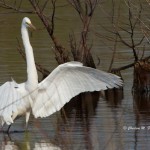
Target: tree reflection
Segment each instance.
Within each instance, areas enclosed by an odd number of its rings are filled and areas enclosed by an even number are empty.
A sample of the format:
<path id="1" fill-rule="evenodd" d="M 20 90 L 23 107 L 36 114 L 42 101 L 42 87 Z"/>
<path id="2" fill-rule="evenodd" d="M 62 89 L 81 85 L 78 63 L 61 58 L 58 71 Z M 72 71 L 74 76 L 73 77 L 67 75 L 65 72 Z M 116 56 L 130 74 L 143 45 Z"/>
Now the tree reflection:
<path id="1" fill-rule="evenodd" d="M 83 114 L 87 116 L 88 117 L 90 115 L 94 115 L 95 113 L 95 109 L 97 108 L 98 100 L 99 102 L 100 92 L 85 92 L 87 93 L 82 93 L 79 95 L 75 97 L 68 103 L 64 106 L 64 111 L 62 111 L 62 118 L 65 110 L 65 114 L 68 119 L 74 110 L 77 116 L 82 118 L 83 116 Z"/>
<path id="2" fill-rule="evenodd" d="M 83 93 L 79 95 L 74 98 L 68 103 L 67 103 L 61 111 L 61 118 L 59 117 L 57 121 L 57 131 L 55 139 L 57 139 L 59 144 L 60 142 L 65 148 L 66 149 L 74 149 L 73 145 L 75 141 L 78 143 L 76 146 L 77 149 L 92 149 L 92 145 L 91 135 L 89 134 L 91 129 L 92 128 L 90 124 L 93 117 L 96 116 L 96 109 L 98 105 L 98 103 L 100 99 L 100 92 L 91 92 L 93 93 L 88 92 L 87 93 Z"/>
<path id="3" fill-rule="evenodd" d="M 50 142 L 48 141 L 50 140 L 42 140 L 38 142 L 36 141 L 34 144 L 29 142 L 32 142 L 28 140 L 30 139 L 24 138 L 26 139 L 22 139 L 26 141 L 19 140 L 21 141 L 12 141 L 10 137 L 8 137 L 5 135 L 4 139 L 0 145 L 1 149 L 4 150 L 42 150 L 40 149 L 45 150 L 61 150 L 61 148 L 60 147 L 55 145 Z"/>
<path id="4" fill-rule="evenodd" d="M 109 103 L 107 104 L 109 104 L 113 107 L 118 107 L 116 106 L 121 105 L 121 102 L 124 96 L 123 93 L 123 89 L 119 88 L 121 89 L 118 89 L 114 88 L 116 89 L 111 89 L 106 91 L 105 94 L 106 101 Z"/>
<path id="5" fill-rule="evenodd" d="M 133 95 L 133 99 L 134 101 L 133 106 L 136 113 L 136 115 L 142 114 L 146 116 L 150 116 L 150 100 L 149 102 L 150 97 L 150 93 L 144 92 L 145 93 L 138 92 L 134 92 Z"/>

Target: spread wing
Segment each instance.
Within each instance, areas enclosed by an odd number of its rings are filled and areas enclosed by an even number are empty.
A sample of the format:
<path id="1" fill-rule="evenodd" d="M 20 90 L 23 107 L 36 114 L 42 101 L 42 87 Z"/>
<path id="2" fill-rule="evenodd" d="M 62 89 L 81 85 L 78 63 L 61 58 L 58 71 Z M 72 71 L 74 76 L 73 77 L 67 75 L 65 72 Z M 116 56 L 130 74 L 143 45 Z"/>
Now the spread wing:
<path id="1" fill-rule="evenodd" d="M 13 121 L 17 115 L 20 115 L 24 113 L 28 108 L 29 110 L 29 105 L 30 105 L 29 101 L 30 97 L 26 92 L 24 88 L 22 88 L 21 84 L 17 84 L 17 83 L 13 81 L 11 82 L 7 82 L 0 86 L 0 124 L 3 125 L 5 123 L 9 124 L 13 123 Z"/>
<path id="2" fill-rule="evenodd" d="M 80 93 L 90 91 L 90 92 L 95 91 L 105 90 L 109 88 L 113 88 L 115 87 L 122 86 L 122 80 L 118 76 L 108 73 L 95 69 L 88 67 L 82 66 L 82 64 L 78 62 L 70 62 L 58 66 L 47 78 L 40 83 L 39 84 L 39 92 L 36 100 L 33 106 L 32 110 L 35 117 L 44 117 L 48 116 L 61 109 L 64 105 L 66 103 L 72 98 L 79 94 Z"/>

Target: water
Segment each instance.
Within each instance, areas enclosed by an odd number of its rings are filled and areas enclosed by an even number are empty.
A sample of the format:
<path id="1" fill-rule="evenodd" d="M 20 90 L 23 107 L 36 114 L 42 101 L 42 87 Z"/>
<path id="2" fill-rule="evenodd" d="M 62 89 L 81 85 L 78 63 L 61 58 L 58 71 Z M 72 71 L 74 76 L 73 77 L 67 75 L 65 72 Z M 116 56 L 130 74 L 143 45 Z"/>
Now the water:
<path id="1" fill-rule="evenodd" d="M 150 130 L 150 106 L 149 97 L 142 94 L 138 94 L 132 95 L 133 73 L 133 68 L 131 68 L 121 72 L 124 80 L 124 86 L 123 90 L 108 91 L 104 94 L 98 92 L 81 94 L 73 99 L 60 111 L 44 119 L 35 119 L 32 115 L 29 124 L 29 128 L 28 132 L 13 132 L 9 135 L 0 132 L 0 143 L 1 149 L 11 150 L 30 150 L 32 149 L 37 150 L 41 149 L 46 150 L 54 149 L 75 150 L 121 150 L 125 149 L 134 150 L 148 149 L 150 145 L 150 138 L 149 134 Z M 26 79 L 26 64 L 20 55 L 17 50 L 17 43 L 16 36 L 21 42 L 20 30 L 20 26 L 23 16 L 29 16 L 36 27 L 42 29 L 43 26 L 37 16 L 14 13 L 5 13 L 12 11 L 0 9 L 1 14 L 0 35 L 0 82 L 1 84 L 7 81 L 12 77 L 18 82 L 24 82 Z M 107 36 L 108 32 L 101 28 L 100 24 L 111 28 L 110 21 L 108 17 L 111 13 L 111 3 L 105 3 L 96 9 L 95 16 L 91 25 L 91 31 L 89 39 L 89 44 L 93 42 L 92 53 L 96 63 L 97 61 L 98 63 L 97 56 L 101 58 L 101 64 L 97 68 L 108 71 L 112 54 L 113 42 L 98 38 L 94 32 L 98 32 Z M 77 38 L 80 34 L 81 25 L 78 16 L 70 6 L 67 5 L 64 7 L 58 7 L 56 17 L 56 31 L 55 29 L 56 36 L 63 45 L 69 49 L 69 34 L 73 29 Z M 57 66 L 52 49 L 52 44 L 46 31 L 44 30 L 39 30 L 32 33 L 31 42 L 34 49 L 36 62 L 39 63 L 50 71 Z M 119 43 L 117 46 L 117 52 L 115 62 L 112 67 L 119 67 L 133 62 L 133 55 L 131 49 L 128 48 Z M 24 130 L 25 124 L 24 116 L 14 123 L 10 131 L 20 131 Z M 122 18 L 128 14 L 126 5 L 122 2 Z M 147 5 L 144 10 L 142 15 L 145 15 L 144 21 L 148 18 L 149 10 Z M 141 32 L 139 29 L 135 37 L 138 41 L 140 37 Z M 30 9 L 29 4 L 25 2 L 26 3 L 24 7 Z M 148 47 L 147 45 L 145 54 L 149 54 Z M 59 2 L 59 6 L 66 3 Z M 127 33 L 125 38 L 129 40 Z M 139 51 L 140 55 L 143 52 Z"/>

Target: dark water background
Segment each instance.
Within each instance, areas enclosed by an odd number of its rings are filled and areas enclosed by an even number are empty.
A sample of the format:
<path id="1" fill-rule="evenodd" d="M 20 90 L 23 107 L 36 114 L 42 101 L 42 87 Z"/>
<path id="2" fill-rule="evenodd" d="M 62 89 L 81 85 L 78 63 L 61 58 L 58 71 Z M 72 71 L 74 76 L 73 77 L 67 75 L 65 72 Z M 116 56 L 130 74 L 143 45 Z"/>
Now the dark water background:
<path id="1" fill-rule="evenodd" d="M 123 90 L 107 91 L 104 96 L 104 93 L 97 93 L 99 92 L 81 94 L 73 99 L 60 111 L 44 119 L 38 119 L 30 118 L 29 127 L 29 131 L 25 133 L 11 133 L 9 137 L 7 134 L 0 133 L 0 147 L 5 150 L 40 150 L 38 149 L 49 150 L 63 149 L 66 150 L 82 150 L 86 149 L 93 150 L 148 150 L 150 146 L 150 107 L 149 96 L 142 94 L 132 94 L 133 76 L 133 68 L 130 68 L 121 72 L 124 80 L 124 85 Z M 35 60 L 50 71 L 57 66 L 52 49 L 52 43 L 47 33 L 43 28 L 43 26 L 37 16 L 33 15 L 13 13 L 9 10 L 0 9 L 0 82 L 1 84 L 7 81 L 12 77 L 19 83 L 26 81 L 26 64 L 20 55 L 17 51 L 17 37 L 21 42 L 20 29 L 20 25 L 23 17 L 27 16 L 31 18 L 32 22 L 39 30 L 33 33 L 30 39 L 34 50 Z M 96 63 L 98 63 L 97 55 L 100 58 L 101 62 L 97 68 L 107 71 L 109 67 L 113 52 L 111 48 L 113 48 L 114 44 L 104 39 L 98 38 L 95 33 L 97 32 L 105 35 L 109 33 L 100 27 L 102 25 L 110 29 L 111 29 L 110 17 L 112 5 L 110 2 L 105 1 L 97 7 L 91 25 L 89 37 L 89 44 L 93 43 L 92 53 Z M 57 5 L 62 7 L 57 7 L 55 23 L 56 27 L 56 35 L 63 45 L 69 49 L 69 34 L 73 31 L 78 38 L 80 34 L 81 24 L 78 16 L 72 7 L 65 2 L 61 1 Z M 118 67 L 126 65 L 134 61 L 132 50 L 119 43 L 117 46 L 117 51 L 113 67 Z M 24 116 L 15 122 L 10 130 L 20 130 L 24 129 L 25 123 Z M 123 20 L 127 20 L 128 8 L 124 1 L 122 1 L 121 8 L 121 12 L 120 16 Z M 142 14 L 144 22 L 149 19 L 149 7 L 147 2 L 143 0 L 144 9 Z M 141 36 L 141 30 L 137 28 L 135 40 L 138 40 Z M 148 44 L 145 47 L 145 54 L 149 55 L 149 49 Z M 29 4 L 25 1 L 24 8 L 30 9 Z M 138 1 L 133 1 L 134 5 L 138 7 Z M 129 37 L 125 34 L 124 37 L 129 41 Z M 142 53 L 139 49 L 139 54 Z"/>

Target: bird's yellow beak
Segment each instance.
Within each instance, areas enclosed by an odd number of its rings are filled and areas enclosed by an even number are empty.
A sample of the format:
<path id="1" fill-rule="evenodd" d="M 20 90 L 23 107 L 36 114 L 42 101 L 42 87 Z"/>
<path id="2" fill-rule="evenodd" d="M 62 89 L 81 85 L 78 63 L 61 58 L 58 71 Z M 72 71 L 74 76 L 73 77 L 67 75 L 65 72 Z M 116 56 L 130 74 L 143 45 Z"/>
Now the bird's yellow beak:
<path id="1" fill-rule="evenodd" d="M 27 25 L 31 28 L 31 29 L 36 30 L 36 27 L 31 23 Z"/>

